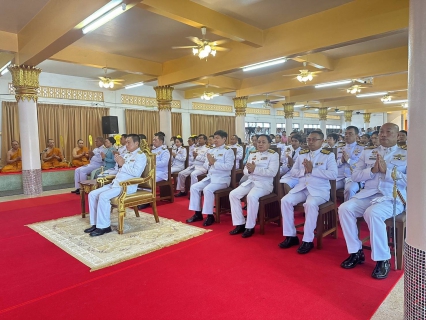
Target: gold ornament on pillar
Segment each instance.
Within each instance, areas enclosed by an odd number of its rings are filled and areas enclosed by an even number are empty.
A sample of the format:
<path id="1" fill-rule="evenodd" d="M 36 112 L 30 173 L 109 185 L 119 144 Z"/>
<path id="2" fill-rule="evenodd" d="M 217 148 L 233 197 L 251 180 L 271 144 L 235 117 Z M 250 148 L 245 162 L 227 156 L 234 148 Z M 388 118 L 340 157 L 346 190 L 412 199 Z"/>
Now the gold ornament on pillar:
<path id="1" fill-rule="evenodd" d="M 167 85 L 165 86 L 158 86 L 153 88 L 156 92 L 156 97 L 158 105 L 158 108 L 160 111 L 163 110 L 171 111 L 172 93 L 174 89 L 172 86 Z"/>
<path id="2" fill-rule="evenodd" d="M 25 100 L 37 102 L 38 98 L 39 80 L 39 74 L 41 73 L 41 69 L 32 66 L 16 65 L 12 65 L 8 67 L 8 68 L 12 76 L 12 84 L 15 90 L 15 97 L 17 102 Z"/>
<path id="3" fill-rule="evenodd" d="M 293 102 L 289 103 L 283 103 L 284 109 L 284 114 L 286 119 L 291 119 L 293 118 L 294 108 L 295 103 Z"/>
<path id="4" fill-rule="evenodd" d="M 344 113 L 345 122 L 351 122 L 352 120 L 352 110 L 345 110 Z"/>
<path id="5" fill-rule="evenodd" d="M 248 97 L 246 96 L 242 96 L 244 97 L 239 97 L 233 98 L 235 111 L 235 115 L 237 116 L 241 116 L 245 117 L 246 115 L 247 101 Z"/>
<path id="6" fill-rule="evenodd" d="M 364 117 L 363 115 L 364 119 L 365 124 L 366 123 L 370 123 L 370 121 L 371 113 L 364 113 Z"/>
<path id="7" fill-rule="evenodd" d="M 319 116 L 319 120 L 322 121 L 328 120 L 327 119 L 327 113 L 328 109 L 326 108 L 319 108 L 318 112 Z"/>

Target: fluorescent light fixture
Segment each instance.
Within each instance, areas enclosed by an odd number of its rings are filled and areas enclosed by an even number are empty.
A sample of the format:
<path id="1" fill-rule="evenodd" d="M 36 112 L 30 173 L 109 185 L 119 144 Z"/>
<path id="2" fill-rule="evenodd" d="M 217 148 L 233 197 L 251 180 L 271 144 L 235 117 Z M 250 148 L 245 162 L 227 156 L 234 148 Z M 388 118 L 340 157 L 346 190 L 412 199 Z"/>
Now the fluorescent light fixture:
<path id="1" fill-rule="evenodd" d="M 2 76 L 8 72 L 9 71 L 7 67 L 11 64 L 11 61 L 10 61 L 4 65 L 0 70 L 0 75 Z"/>
<path id="2" fill-rule="evenodd" d="M 400 104 L 408 102 L 408 99 L 404 99 L 406 100 L 396 100 L 385 102 L 383 103 L 386 104 Z"/>
<path id="3" fill-rule="evenodd" d="M 343 113 L 344 113 L 344 111 L 337 111 L 334 113 L 340 113 L 338 114 Z"/>
<path id="4" fill-rule="evenodd" d="M 387 94 L 387 92 L 373 92 L 375 93 L 371 93 L 357 94 L 356 96 L 357 98 L 368 97 L 378 96 L 382 96 Z"/>
<path id="5" fill-rule="evenodd" d="M 259 104 L 264 103 L 264 100 L 260 100 L 262 101 L 256 101 L 250 103 L 252 104 Z"/>
<path id="6" fill-rule="evenodd" d="M 259 63 L 250 65 L 243 67 L 243 70 L 244 72 L 253 70 L 261 68 L 275 65 L 283 63 L 287 61 L 287 59 L 285 58 L 277 58 L 279 59 L 275 59 L 267 61 L 266 61 Z"/>
<path id="7" fill-rule="evenodd" d="M 144 84 L 143 82 L 139 82 L 137 83 L 136 83 L 125 86 L 125 89 L 129 89 L 141 86 L 145 85 Z"/>
<path id="8" fill-rule="evenodd" d="M 84 27 L 93 21 L 97 19 L 120 4 L 122 3 L 122 0 L 111 0 L 111 1 L 95 12 L 85 19 L 81 24 L 82 27 Z"/>
<path id="9" fill-rule="evenodd" d="M 294 108 L 304 107 L 304 105 L 294 105 Z"/>
<path id="10" fill-rule="evenodd" d="M 315 85 L 315 88 L 319 88 L 332 86 L 348 84 L 352 82 L 351 80 L 341 80 L 343 81 L 338 81 L 334 82 L 324 83 Z"/>
<path id="11" fill-rule="evenodd" d="M 96 29 L 114 18 L 122 13 L 126 10 L 126 4 L 119 5 L 117 5 L 121 3 L 116 3 L 116 6 L 111 10 L 106 13 L 95 20 L 82 29 L 83 34 L 86 34 Z"/>

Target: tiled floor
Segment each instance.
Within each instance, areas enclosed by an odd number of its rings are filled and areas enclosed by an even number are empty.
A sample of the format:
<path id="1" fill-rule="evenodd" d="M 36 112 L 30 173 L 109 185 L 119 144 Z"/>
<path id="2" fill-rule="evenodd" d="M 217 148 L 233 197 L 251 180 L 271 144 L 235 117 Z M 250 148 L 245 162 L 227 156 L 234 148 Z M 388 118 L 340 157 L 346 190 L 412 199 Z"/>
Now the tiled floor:
<path id="1" fill-rule="evenodd" d="M 404 293 L 404 280 L 403 278 L 396 284 L 394 288 L 379 308 L 372 318 L 372 320 L 380 320 L 403 319 Z M 74 188 L 70 188 L 66 189 L 63 189 L 47 191 L 43 192 L 40 196 L 47 196 L 64 193 L 68 193 L 74 190 Z M 0 197 L 0 202 L 10 201 L 23 199 L 30 198 L 23 195 L 15 195 L 13 196 Z"/>

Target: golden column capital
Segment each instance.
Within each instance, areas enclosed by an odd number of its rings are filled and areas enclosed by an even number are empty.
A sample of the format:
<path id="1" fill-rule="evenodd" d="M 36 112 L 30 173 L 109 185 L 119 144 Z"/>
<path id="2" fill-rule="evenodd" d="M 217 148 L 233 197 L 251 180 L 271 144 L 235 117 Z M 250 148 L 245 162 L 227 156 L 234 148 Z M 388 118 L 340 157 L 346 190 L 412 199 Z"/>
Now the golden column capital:
<path id="1" fill-rule="evenodd" d="M 345 122 L 351 122 L 352 120 L 352 110 L 345 110 L 344 113 Z"/>
<path id="2" fill-rule="evenodd" d="M 245 117 L 246 115 L 247 102 L 248 98 L 247 96 L 243 96 L 241 97 L 237 97 L 233 98 L 235 111 L 235 115 L 237 116 L 241 116 Z"/>
<path id="3" fill-rule="evenodd" d="M 12 76 L 12 84 L 15 90 L 15 97 L 17 102 L 27 100 L 37 102 L 38 98 L 39 80 L 39 74 L 41 73 L 41 69 L 32 66 L 16 65 L 12 65 L 8 67 L 8 68 Z"/>
<path id="4" fill-rule="evenodd" d="M 165 86 L 158 86 L 153 88 L 156 92 L 156 97 L 159 111 L 164 110 L 166 110 L 171 111 L 172 93 L 174 89 L 172 86 L 167 85 Z"/>
<path id="5" fill-rule="evenodd" d="M 289 102 L 291 103 L 285 103 L 281 104 L 284 106 L 284 114 L 286 119 L 291 119 L 293 118 L 294 108 L 295 103 L 293 102 Z"/>
<path id="6" fill-rule="evenodd" d="M 371 113 L 364 113 L 364 117 L 363 115 L 364 121 L 366 123 L 370 123 L 370 121 Z"/>
<path id="7" fill-rule="evenodd" d="M 319 108 L 318 112 L 319 116 L 319 120 L 322 121 L 323 121 L 327 120 L 327 116 L 328 110 L 327 108 Z"/>

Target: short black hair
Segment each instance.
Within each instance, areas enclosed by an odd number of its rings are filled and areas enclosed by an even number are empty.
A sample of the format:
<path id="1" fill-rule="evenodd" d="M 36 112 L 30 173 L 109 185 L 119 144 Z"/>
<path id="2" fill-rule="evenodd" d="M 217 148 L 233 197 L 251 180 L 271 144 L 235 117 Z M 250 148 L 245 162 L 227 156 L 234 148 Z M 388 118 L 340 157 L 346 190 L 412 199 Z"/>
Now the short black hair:
<path id="1" fill-rule="evenodd" d="M 227 138 L 228 136 L 228 135 L 225 131 L 221 130 L 217 130 L 213 135 L 213 137 L 216 135 L 218 135 L 222 138 Z"/>
<path id="2" fill-rule="evenodd" d="M 197 138 L 203 137 L 202 138 L 207 141 L 207 136 L 204 134 L 199 134 Z"/>
<path id="3" fill-rule="evenodd" d="M 313 132 L 312 130 L 310 134 L 318 134 L 320 137 L 320 139 L 324 139 L 324 133 L 322 131 L 318 130 L 314 130 Z"/>
<path id="4" fill-rule="evenodd" d="M 156 133 L 153 135 L 159 138 L 158 139 L 164 142 L 165 136 L 166 135 L 164 135 L 160 132 Z"/>
<path id="5" fill-rule="evenodd" d="M 165 136 L 165 133 L 161 131 L 159 131 L 158 134 Z"/>
<path id="6" fill-rule="evenodd" d="M 138 143 L 139 146 L 140 142 L 140 138 L 139 135 L 135 134 L 129 134 L 128 133 L 127 138 L 131 138 L 132 139 L 134 143 Z"/>
<path id="7" fill-rule="evenodd" d="M 374 135 L 380 136 L 379 135 L 379 131 L 375 131 L 373 132 L 372 132 L 371 136 Z"/>
<path id="8" fill-rule="evenodd" d="M 303 139 L 301 135 L 297 134 L 296 134 L 292 136 L 291 139 L 291 140 L 295 139 L 299 141 L 299 143 L 303 143 Z"/>
<path id="9" fill-rule="evenodd" d="M 147 138 L 145 134 L 139 134 L 139 136 L 141 140 L 144 139 L 146 140 Z"/>
<path id="10" fill-rule="evenodd" d="M 356 135 L 360 134 L 359 133 L 359 131 L 358 127 L 354 126 L 349 126 L 345 129 L 348 130 L 349 130 L 353 129 Z"/>
<path id="11" fill-rule="evenodd" d="M 370 139 L 370 135 L 366 134 L 364 134 L 360 137 L 367 137 L 368 139 L 369 141 Z"/>
<path id="12" fill-rule="evenodd" d="M 211 136 L 211 138 L 215 138 L 214 137 L 215 134 L 211 134 L 213 135 L 209 135 L 209 139 Z"/>
<path id="13" fill-rule="evenodd" d="M 113 144 L 117 143 L 116 142 L 115 138 L 113 137 L 108 137 L 107 139 Z"/>
<path id="14" fill-rule="evenodd" d="M 406 130 L 401 130 L 398 132 L 403 133 L 407 136 L 408 136 L 408 134 Z"/>
<path id="15" fill-rule="evenodd" d="M 121 137 L 127 138 L 128 136 L 128 134 L 121 134 Z"/>
<path id="16" fill-rule="evenodd" d="M 192 136 L 191 136 L 187 139 L 193 141 L 195 144 L 196 137 Z"/>
<path id="17" fill-rule="evenodd" d="M 272 141 L 271 137 L 269 136 L 271 135 L 265 134 L 260 134 L 255 136 L 257 136 L 257 138 L 264 137 L 267 139 L 268 143 L 271 143 Z"/>
<path id="18" fill-rule="evenodd" d="M 335 133 L 331 133 L 327 135 L 327 138 L 332 137 L 330 138 L 334 138 L 332 139 L 337 142 L 339 139 L 339 135 Z"/>

